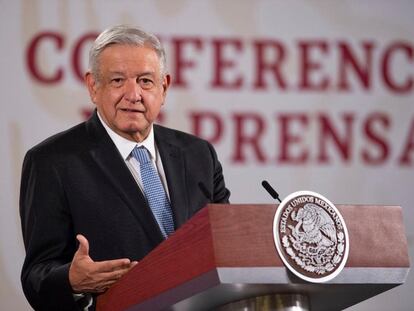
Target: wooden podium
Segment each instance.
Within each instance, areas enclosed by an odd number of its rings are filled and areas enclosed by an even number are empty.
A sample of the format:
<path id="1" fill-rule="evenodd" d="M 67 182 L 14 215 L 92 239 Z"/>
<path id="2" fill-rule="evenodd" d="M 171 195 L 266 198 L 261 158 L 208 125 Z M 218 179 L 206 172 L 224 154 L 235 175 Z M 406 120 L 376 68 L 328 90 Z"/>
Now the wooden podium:
<path id="1" fill-rule="evenodd" d="M 341 310 L 403 283 L 409 271 L 408 250 L 400 206 L 336 205 L 343 216 L 349 231 L 350 250 L 348 260 L 344 269 L 337 277 L 326 283 L 321 284 L 309 283 L 298 278 L 285 268 L 276 250 L 273 238 L 273 219 L 278 205 L 237 205 L 209 204 L 178 230 L 149 254 L 134 268 L 104 294 L 98 297 L 97 311 L 136 310 L 197 310 L 212 310 L 232 302 L 244 299 L 272 294 L 299 294 L 307 297 L 310 310 Z"/>

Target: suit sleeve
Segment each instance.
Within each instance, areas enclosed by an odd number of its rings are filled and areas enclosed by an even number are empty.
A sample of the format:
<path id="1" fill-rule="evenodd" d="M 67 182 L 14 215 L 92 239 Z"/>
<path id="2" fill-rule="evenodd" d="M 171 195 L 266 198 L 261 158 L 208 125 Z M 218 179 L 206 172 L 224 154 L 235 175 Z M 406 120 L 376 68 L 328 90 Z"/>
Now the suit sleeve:
<path id="1" fill-rule="evenodd" d="M 75 243 L 70 213 L 65 198 L 64 190 L 55 163 L 41 154 L 29 151 L 26 156 L 23 164 L 20 195 L 20 212 L 23 236 L 26 252 L 26 256 L 22 270 L 21 279 L 24 293 L 32 307 L 36 310 L 78 310 L 72 294 L 72 290 L 69 280 L 69 267 L 75 251 Z"/>
<path id="2" fill-rule="evenodd" d="M 216 152 L 213 146 L 209 143 L 208 142 L 208 146 L 213 160 L 214 173 L 213 178 L 214 178 L 213 183 L 214 187 L 212 195 L 212 203 L 229 203 L 230 192 L 226 187 L 221 164 L 218 159 L 217 156 Z"/>

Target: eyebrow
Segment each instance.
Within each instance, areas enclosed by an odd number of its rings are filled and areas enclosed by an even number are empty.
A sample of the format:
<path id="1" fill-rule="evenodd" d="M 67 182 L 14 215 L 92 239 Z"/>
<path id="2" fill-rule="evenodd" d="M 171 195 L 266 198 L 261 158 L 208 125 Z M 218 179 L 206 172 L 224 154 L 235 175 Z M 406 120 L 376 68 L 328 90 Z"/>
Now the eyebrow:
<path id="1" fill-rule="evenodd" d="M 139 75 L 139 76 L 143 76 L 150 75 L 154 76 L 155 74 L 155 72 L 151 71 L 146 71 L 148 72 L 144 72 L 140 74 Z"/>

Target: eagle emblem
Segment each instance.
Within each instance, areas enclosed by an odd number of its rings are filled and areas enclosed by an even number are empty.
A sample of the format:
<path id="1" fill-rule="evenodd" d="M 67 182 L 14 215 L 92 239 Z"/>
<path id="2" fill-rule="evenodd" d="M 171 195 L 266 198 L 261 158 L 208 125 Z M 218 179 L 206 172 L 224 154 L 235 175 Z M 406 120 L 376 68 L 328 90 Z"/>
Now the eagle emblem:
<path id="1" fill-rule="evenodd" d="M 291 195 L 281 203 L 276 213 L 274 223 L 274 235 L 276 246 L 281 257 L 290 270 L 302 278 L 312 282 L 324 282 L 336 276 L 344 266 L 347 258 L 349 247 L 348 235 L 344 221 L 335 206 L 322 196 L 316 193 L 308 191 L 300 191 Z"/>

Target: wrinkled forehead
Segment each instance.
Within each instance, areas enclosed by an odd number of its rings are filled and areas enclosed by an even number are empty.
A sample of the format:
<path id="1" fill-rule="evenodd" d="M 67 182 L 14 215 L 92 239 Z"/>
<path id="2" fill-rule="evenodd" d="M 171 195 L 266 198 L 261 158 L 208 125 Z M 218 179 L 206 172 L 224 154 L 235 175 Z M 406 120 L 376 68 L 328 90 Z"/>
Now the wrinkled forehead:
<path id="1" fill-rule="evenodd" d="M 102 75 L 109 71 L 128 72 L 134 71 L 150 73 L 157 77 L 163 78 L 163 70 L 161 61 L 155 50 L 151 46 L 147 46 L 128 44 L 112 44 L 103 49 L 97 59 L 98 62 L 97 67 L 98 75 Z"/>

